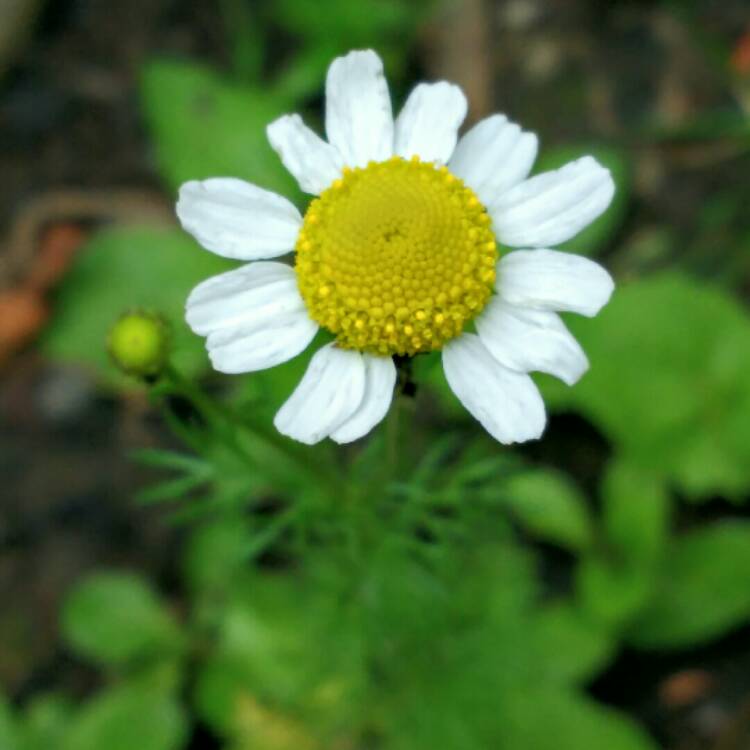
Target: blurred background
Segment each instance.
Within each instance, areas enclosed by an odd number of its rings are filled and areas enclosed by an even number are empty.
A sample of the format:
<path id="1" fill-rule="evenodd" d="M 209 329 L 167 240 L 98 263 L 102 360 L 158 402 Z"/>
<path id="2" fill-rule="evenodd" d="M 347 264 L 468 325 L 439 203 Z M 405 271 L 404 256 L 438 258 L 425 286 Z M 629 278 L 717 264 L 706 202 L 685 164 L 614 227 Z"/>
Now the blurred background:
<path id="1" fill-rule="evenodd" d="M 750 7 L 746 0 L 359 0 L 0 0 L 0 750 L 242 748 L 267 750 L 431 748 L 740 750 L 750 748 L 750 320 Z M 326 608 L 264 582 L 300 578 L 290 540 L 270 535 L 254 550 L 249 583 L 248 542 L 300 488 L 276 487 L 272 478 L 229 471 L 232 487 L 158 451 L 202 452 L 172 436 L 148 392 L 116 372 L 106 356 L 106 333 L 119 314 L 135 306 L 158 311 L 173 320 L 175 365 L 216 392 L 268 420 L 297 382 L 304 360 L 259 377 L 224 379 L 209 374 L 201 341 L 180 322 L 184 300 L 192 285 L 229 265 L 199 250 L 175 225 L 175 190 L 184 180 L 233 174 L 304 201 L 265 140 L 265 124 L 282 113 L 300 110 L 319 129 L 325 71 L 333 56 L 364 46 L 382 54 L 396 108 L 417 80 L 447 78 L 465 88 L 472 122 L 498 110 L 541 136 L 539 172 L 591 152 L 612 170 L 619 191 L 610 210 L 565 248 L 598 259 L 619 281 L 614 299 L 597 320 L 569 321 L 592 361 L 592 371 L 573 390 L 540 377 L 552 418 L 542 441 L 510 450 L 491 444 L 448 393 L 436 358 L 425 357 L 416 367 L 411 489 L 435 518 L 463 524 L 442 583 L 452 589 L 449 617 L 425 618 L 438 610 L 422 579 L 392 566 L 404 587 L 371 591 L 372 612 L 341 632 L 299 619 Z M 463 557 L 488 528 L 498 530 L 491 563 Z M 351 666 L 373 624 L 377 670 Z M 311 652 L 338 654 L 313 690 Z M 471 639 L 462 634 L 482 601 L 495 607 Z M 446 660 L 410 659 L 434 636 Z M 204 510 L 208 499 L 232 498 L 232 517 Z M 156 491 L 163 470 L 188 472 Z M 441 538 L 423 518 L 416 538 Z M 456 507 L 485 508 L 466 519 Z"/>

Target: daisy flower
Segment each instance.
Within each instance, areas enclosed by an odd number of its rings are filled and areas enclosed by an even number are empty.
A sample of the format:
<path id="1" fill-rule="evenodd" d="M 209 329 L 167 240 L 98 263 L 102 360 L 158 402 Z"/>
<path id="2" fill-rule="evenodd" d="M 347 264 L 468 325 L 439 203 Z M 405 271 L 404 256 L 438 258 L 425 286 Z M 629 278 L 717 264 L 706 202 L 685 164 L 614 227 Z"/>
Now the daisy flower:
<path id="1" fill-rule="evenodd" d="M 303 191 L 314 196 L 303 217 L 286 198 L 232 177 L 187 182 L 181 188 L 176 211 L 183 226 L 207 250 L 248 264 L 200 283 L 188 297 L 187 324 L 205 340 L 214 369 L 227 373 L 247 373 L 273 367 L 302 353 L 322 326 L 336 338 L 315 353 L 300 383 L 275 416 L 274 424 L 282 434 L 311 445 L 327 437 L 343 444 L 365 436 L 388 412 L 397 376 L 394 358 L 441 350 L 445 375 L 454 394 L 493 437 L 505 444 L 539 438 L 545 426 L 545 405 L 528 372 L 548 372 L 572 386 L 588 368 L 587 358 L 558 315 L 560 311 L 594 316 L 614 291 L 612 279 L 602 267 L 585 258 L 549 249 L 572 237 L 607 209 L 615 189 L 609 171 L 588 155 L 556 170 L 528 178 L 538 147 L 537 137 L 497 113 L 457 136 L 468 107 L 461 88 L 443 81 L 416 85 L 395 120 L 381 60 L 373 51 L 355 51 L 332 61 L 326 80 L 325 142 L 296 115 L 285 115 L 267 126 L 269 141 Z M 272 260 L 295 250 L 294 266 Z"/>

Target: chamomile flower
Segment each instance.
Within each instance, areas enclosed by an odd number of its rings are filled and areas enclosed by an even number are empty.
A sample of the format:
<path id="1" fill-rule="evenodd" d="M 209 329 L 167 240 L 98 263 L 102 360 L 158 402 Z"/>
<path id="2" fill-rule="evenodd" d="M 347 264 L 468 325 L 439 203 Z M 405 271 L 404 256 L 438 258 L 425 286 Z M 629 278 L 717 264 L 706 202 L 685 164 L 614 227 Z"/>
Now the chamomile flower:
<path id="1" fill-rule="evenodd" d="M 545 407 L 529 372 L 542 371 L 573 385 L 589 367 L 586 355 L 556 313 L 596 314 L 610 297 L 614 285 L 606 270 L 588 259 L 550 249 L 574 236 L 607 208 L 615 189 L 609 172 L 589 156 L 552 171 L 528 178 L 537 152 L 537 138 L 500 114 L 486 118 L 458 138 L 468 108 L 461 89 L 447 82 L 418 84 L 394 120 L 381 60 L 373 51 L 355 51 L 333 61 L 326 78 L 325 142 L 295 114 L 283 116 L 268 126 L 269 141 L 304 192 L 314 195 L 303 217 L 287 199 L 236 178 L 218 178 L 189 182 L 181 187 L 177 210 L 182 226 L 210 251 L 248 264 L 200 283 L 187 300 L 187 321 L 194 331 L 204 337 L 214 368 L 225 373 L 245 373 L 273 367 L 300 354 L 322 326 L 336 338 L 313 355 L 305 375 L 273 421 L 280 432 L 310 445 L 328 437 L 341 444 L 355 440 L 369 432 L 388 412 L 397 375 L 393 358 L 440 350 L 448 384 L 465 407 L 497 440 L 510 444 L 540 437 L 545 425 Z M 271 260 L 295 250 L 294 266 Z"/>

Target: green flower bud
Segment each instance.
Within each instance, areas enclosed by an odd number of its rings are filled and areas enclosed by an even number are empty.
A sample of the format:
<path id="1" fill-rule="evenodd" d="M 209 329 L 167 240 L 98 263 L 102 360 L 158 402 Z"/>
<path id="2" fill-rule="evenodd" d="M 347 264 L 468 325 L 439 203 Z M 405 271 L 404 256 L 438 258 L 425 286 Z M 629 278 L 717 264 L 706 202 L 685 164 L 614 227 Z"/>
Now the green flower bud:
<path id="1" fill-rule="evenodd" d="M 134 311 L 125 314 L 113 325 L 108 336 L 108 351 L 115 365 L 126 374 L 146 379 L 152 379 L 160 375 L 167 363 L 169 351 L 170 333 L 167 321 L 160 315 L 142 311 Z"/>

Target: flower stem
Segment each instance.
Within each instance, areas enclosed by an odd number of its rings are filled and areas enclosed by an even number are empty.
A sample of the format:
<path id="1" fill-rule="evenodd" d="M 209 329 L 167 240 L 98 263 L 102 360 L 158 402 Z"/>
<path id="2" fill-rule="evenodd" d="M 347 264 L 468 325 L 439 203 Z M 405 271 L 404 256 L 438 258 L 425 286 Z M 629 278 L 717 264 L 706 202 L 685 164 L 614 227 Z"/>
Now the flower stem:
<path id="1" fill-rule="evenodd" d="M 400 457 L 399 444 L 402 403 L 403 396 L 397 392 L 394 397 L 390 412 L 387 418 L 385 439 L 386 441 L 386 463 L 389 481 L 397 481 L 400 475 Z"/>
<path id="2" fill-rule="evenodd" d="M 277 454 L 293 464 L 303 474 L 308 474 L 328 487 L 335 497 L 344 491 L 341 481 L 335 470 L 323 463 L 312 459 L 297 446 L 277 433 L 273 428 L 268 428 L 254 420 L 249 420 L 246 415 L 240 416 L 212 398 L 199 386 L 170 366 L 165 372 L 165 380 L 162 384 L 162 392 L 183 396 L 190 401 L 208 425 L 218 426 L 227 441 L 238 454 L 245 455 L 247 451 L 238 437 L 238 433 L 249 434 Z"/>
<path id="3" fill-rule="evenodd" d="M 405 445 L 401 436 L 404 426 L 406 408 L 416 392 L 416 386 L 412 378 L 412 359 L 396 357 L 394 361 L 397 368 L 398 376 L 393 401 L 386 425 L 386 446 L 385 450 L 389 481 L 398 481 L 401 477 L 404 464 L 404 458 Z"/>

